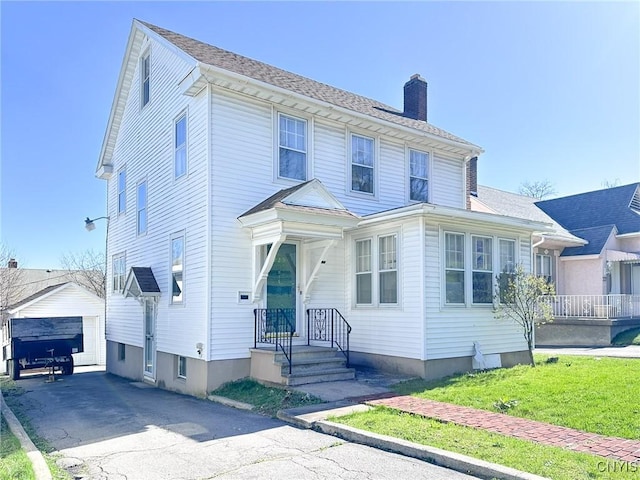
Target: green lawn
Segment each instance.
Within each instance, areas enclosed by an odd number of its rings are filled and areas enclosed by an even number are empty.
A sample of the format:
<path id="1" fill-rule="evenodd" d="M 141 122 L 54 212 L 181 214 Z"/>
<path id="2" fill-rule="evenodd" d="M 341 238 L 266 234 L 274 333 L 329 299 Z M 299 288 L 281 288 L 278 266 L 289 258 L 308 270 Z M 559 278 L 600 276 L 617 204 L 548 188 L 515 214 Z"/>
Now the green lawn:
<path id="1" fill-rule="evenodd" d="M 10 431 L 3 415 L 0 424 L 0 479 L 25 480 L 30 480 L 35 479 L 35 475 L 29 459 L 26 453 L 21 447 L 19 440 Z"/>
<path id="2" fill-rule="evenodd" d="M 535 368 L 523 365 L 507 369 L 500 369 L 479 373 L 460 375 L 432 382 L 416 380 L 398 384 L 394 389 L 397 393 L 405 394 L 482 409 L 496 411 L 496 404 L 503 405 L 503 411 L 508 414 L 609 436 L 640 439 L 640 359 L 627 359 L 560 356 L 557 363 L 545 363 L 547 356 L 536 356 L 538 364 Z"/>
<path id="3" fill-rule="evenodd" d="M 639 359 L 624 359 L 560 356 L 556 363 L 546 363 L 547 356 L 536 355 L 537 367 L 523 366 L 455 376 L 437 381 L 414 380 L 396 385 L 393 389 L 399 393 L 493 411 L 502 411 L 508 414 L 611 436 L 640 439 L 640 363 Z M 590 455 L 538 444 L 467 427 L 444 423 L 382 407 L 377 407 L 369 412 L 350 415 L 332 420 L 366 430 L 452 451 L 555 479 L 640 479 L 640 464 L 618 462 Z"/>

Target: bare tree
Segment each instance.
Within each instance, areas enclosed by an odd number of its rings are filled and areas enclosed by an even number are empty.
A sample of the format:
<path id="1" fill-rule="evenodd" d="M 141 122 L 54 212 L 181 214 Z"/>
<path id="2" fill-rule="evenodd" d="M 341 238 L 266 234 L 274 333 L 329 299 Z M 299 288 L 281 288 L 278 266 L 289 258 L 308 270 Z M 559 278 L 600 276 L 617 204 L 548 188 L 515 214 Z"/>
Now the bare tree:
<path id="1" fill-rule="evenodd" d="M 553 284 L 548 283 L 544 277 L 540 277 L 525 272 L 522 265 L 517 265 L 514 273 L 501 273 L 496 279 L 495 309 L 494 314 L 496 318 L 510 320 L 522 327 L 524 337 L 527 343 L 531 365 L 536 366 L 533 355 L 534 341 L 534 332 L 536 323 L 547 323 L 553 321 L 551 303 L 540 300 L 546 296 L 555 295 L 555 289 Z"/>
<path id="2" fill-rule="evenodd" d="M 519 194 L 535 198 L 540 200 L 546 197 L 556 194 L 556 191 L 552 183 L 546 179 L 541 181 L 535 181 L 531 182 L 527 181 L 522 182 L 519 188 Z"/>
<path id="3" fill-rule="evenodd" d="M 81 286 L 94 293 L 101 298 L 105 298 L 106 294 L 106 265 L 104 253 L 97 252 L 90 249 L 85 251 L 77 253 L 68 253 L 63 255 L 60 260 L 61 264 L 68 272 L 68 278 L 72 281 Z"/>
<path id="4" fill-rule="evenodd" d="M 608 181 L 610 180 L 606 179 L 601 183 L 602 187 L 606 189 L 613 188 L 619 186 L 621 182 L 619 178 L 616 178 L 612 181 Z"/>
<path id="5" fill-rule="evenodd" d="M 0 241 L 0 312 L 2 312 L 24 296 L 25 286 L 22 278 L 24 271 L 17 268 L 16 252 Z"/>

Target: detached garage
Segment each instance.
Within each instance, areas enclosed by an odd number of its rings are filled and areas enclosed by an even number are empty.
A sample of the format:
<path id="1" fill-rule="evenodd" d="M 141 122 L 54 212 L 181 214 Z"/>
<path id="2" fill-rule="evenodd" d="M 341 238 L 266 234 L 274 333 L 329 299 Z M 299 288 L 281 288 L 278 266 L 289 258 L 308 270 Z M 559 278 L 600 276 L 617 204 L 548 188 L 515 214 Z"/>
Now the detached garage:
<path id="1" fill-rule="evenodd" d="M 11 318 L 37 318 L 82 316 L 83 322 L 84 352 L 73 355 L 75 365 L 106 365 L 105 320 L 105 304 L 104 300 L 75 283 L 68 282 L 48 287 L 13 305 L 8 311 Z"/>

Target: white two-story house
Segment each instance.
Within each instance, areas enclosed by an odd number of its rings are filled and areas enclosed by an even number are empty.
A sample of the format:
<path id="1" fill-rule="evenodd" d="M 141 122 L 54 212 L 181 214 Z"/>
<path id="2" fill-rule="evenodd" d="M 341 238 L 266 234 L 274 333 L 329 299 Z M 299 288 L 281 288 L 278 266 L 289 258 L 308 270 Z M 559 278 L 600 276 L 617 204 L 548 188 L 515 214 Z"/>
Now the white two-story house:
<path id="1" fill-rule="evenodd" d="M 427 123 L 427 83 L 416 74 L 406 83 L 403 111 L 139 21 L 133 22 L 96 174 L 107 182 L 108 219 L 107 371 L 198 396 L 228 381 L 251 375 L 260 379 L 265 373 L 256 350 L 292 346 L 294 370 L 298 346 L 322 345 L 333 338 L 343 351 L 348 346 L 350 363 L 394 370 L 430 378 L 471 369 L 475 341 L 492 364 L 510 365 L 527 360 L 525 339 L 517 326 L 495 319 L 492 311 L 494 275 L 519 263 L 531 268 L 531 234 L 545 227 L 538 222 L 467 209 L 467 166 L 483 152 L 478 146 Z"/>

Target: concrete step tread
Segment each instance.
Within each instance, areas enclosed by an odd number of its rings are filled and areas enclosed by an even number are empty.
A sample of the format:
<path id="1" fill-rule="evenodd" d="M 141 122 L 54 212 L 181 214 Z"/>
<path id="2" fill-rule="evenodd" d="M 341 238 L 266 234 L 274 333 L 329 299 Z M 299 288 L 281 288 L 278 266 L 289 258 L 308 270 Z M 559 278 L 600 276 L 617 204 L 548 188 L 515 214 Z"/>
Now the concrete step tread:
<path id="1" fill-rule="evenodd" d="M 341 367 L 343 368 L 338 368 L 319 370 L 311 370 L 298 373 L 294 373 L 283 375 L 284 377 L 291 378 L 311 377 L 315 377 L 324 375 L 341 374 L 343 373 L 348 374 L 353 374 L 355 379 L 355 369 L 353 368 Z"/>

